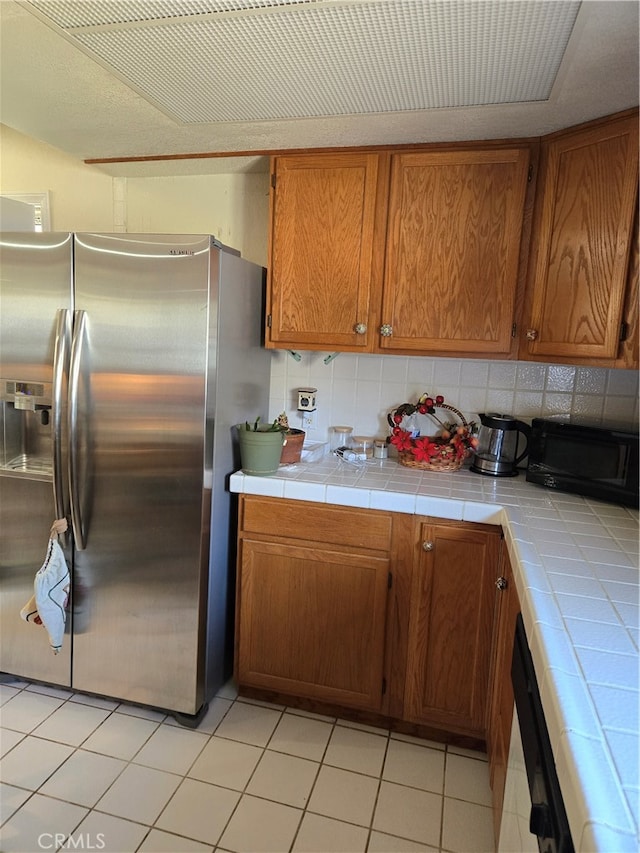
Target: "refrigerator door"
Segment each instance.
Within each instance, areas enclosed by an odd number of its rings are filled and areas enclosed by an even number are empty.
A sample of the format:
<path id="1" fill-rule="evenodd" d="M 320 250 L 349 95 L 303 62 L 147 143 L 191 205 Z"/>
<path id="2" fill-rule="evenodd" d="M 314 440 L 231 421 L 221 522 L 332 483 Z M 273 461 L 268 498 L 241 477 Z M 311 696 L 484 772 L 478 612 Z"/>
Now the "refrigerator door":
<path id="1" fill-rule="evenodd" d="M 64 436 L 67 354 L 72 298 L 72 235 L 60 233 L 7 233 L 0 234 L 0 428 L 0 672 L 67 686 L 71 684 L 71 643 L 69 618 L 61 652 L 53 656 L 45 628 L 22 620 L 19 612 L 34 593 L 34 576 L 43 563 L 52 520 L 68 513 L 68 497 L 61 470 L 66 465 Z M 55 424 L 61 425 L 61 434 L 55 436 Z M 70 551 L 65 546 L 65 554 L 70 564 Z"/>
<path id="2" fill-rule="evenodd" d="M 204 702 L 204 642 L 208 549 L 208 523 L 203 531 L 202 519 L 209 514 L 210 487 L 204 483 L 208 351 L 210 238 L 197 236 L 112 235 L 76 234 L 75 239 L 76 305 L 69 406 L 72 512 L 77 548 L 75 569 L 73 685 L 77 690 L 97 693 L 193 715 Z"/>

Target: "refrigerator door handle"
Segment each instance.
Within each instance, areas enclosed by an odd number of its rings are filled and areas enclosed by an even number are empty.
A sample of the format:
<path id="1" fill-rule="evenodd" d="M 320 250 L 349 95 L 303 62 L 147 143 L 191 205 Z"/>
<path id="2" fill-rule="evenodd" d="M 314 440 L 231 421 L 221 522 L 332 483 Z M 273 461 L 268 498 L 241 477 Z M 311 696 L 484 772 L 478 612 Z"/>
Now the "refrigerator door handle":
<path id="1" fill-rule="evenodd" d="M 63 435 L 62 431 L 63 415 L 63 391 L 68 368 L 71 331 L 71 313 L 69 309 L 59 309 L 56 313 L 56 326 L 53 365 L 52 412 L 52 428 L 53 494 L 55 517 L 59 519 L 66 516 L 66 506 L 63 473 Z"/>
<path id="2" fill-rule="evenodd" d="M 86 312 L 78 309 L 74 313 L 73 336 L 71 350 L 69 376 L 69 396 L 68 419 L 69 445 L 69 488 L 72 525 L 76 548 L 83 551 L 86 546 L 86 531 L 82 516 L 80 485 L 79 441 L 78 428 L 79 385 L 83 346 L 86 327 Z"/>

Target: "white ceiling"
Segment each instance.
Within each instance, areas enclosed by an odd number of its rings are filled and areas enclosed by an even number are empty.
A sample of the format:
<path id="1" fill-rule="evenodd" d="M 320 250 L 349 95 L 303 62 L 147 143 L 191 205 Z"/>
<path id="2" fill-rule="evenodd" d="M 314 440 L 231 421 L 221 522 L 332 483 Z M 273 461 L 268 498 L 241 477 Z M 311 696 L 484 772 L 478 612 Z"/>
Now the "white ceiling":
<path id="1" fill-rule="evenodd" d="M 638 2 L 634 0 L 383 0 L 24 0 L 0 0 L 0 122 L 82 159 L 162 157 L 200 153 L 264 152 L 273 150 L 535 136 L 638 105 Z M 265 157 L 247 156 L 232 159 L 188 158 L 101 165 L 113 175 L 203 174 L 215 171 L 264 170 Z"/>

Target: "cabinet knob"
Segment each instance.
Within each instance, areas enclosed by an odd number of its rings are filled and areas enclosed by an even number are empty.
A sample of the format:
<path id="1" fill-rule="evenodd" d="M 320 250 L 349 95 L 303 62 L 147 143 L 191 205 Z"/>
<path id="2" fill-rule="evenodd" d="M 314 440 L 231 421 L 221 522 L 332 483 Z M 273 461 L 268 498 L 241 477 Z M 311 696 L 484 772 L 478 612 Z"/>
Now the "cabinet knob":
<path id="1" fill-rule="evenodd" d="M 430 541 L 423 541 L 422 546 L 423 550 L 429 552 L 433 550 L 434 548 L 434 543 Z"/>
<path id="2" fill-rule="evenodd" d="M 389 324 L 384 324 L 380 326 L 379 332 L 381 336 L 386 337 L 392 336 L 393 332 L 393 327 Z"/>
<path id="3" fill-rule="evenodd" d="M 537 339 L 538 335 L 538 331 L 534 329 L 527 329 L 526 334 L 526 339 L 531 341 L 535 341 Z"/>
<path id="4" fill-rule="evenodd" d="M 508 584 L 508 583 L 505 577 L 501 576 L 496 580 L 495 584 L 497 589 L 501 591 L 503 591 L 507 588 Z"/>
<path id="5" fill-rule="evenodd" d="M 366 333 L 367 329 L 367 325 L 363 323 L 357 323 L 354 327 L 354 329 L 355 333 L 359 335 L 363 335 Z"/>

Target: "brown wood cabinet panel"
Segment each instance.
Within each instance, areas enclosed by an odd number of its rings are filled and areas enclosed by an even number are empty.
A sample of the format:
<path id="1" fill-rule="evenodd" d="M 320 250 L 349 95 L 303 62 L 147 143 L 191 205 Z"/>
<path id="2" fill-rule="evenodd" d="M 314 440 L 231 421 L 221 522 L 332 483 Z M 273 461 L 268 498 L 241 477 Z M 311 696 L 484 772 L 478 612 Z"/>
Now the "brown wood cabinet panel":
<path id="1" fill-rule="evenodd" d="M 525 331 L 527 356 L 598 361 L 617 359 L 624 307 L 632 230 L 637 200 L 638 168 L 638 114 L 592 124 L 573 131 L 554 135 L 542 142 L 542 171 L 534 232 L 537 236 L 530 268 L 531 312 Z"/>
<path id="2" fill-rule="evenodd" d="M 271 217 L 270 240 L 270 261 L 267 296 L 270 325 L 267 329 L 267 346 L 317 348 L 336 348 L 359 351 L 370 349 L 371 331 L 368 327 L 371 300 L 374 292 L 373 267 L 380 156 L 375 153 L 351 153 L 274 157 L 272 163 Z"/>
<path id="3" fill-rule="evenodd" d="M 363 556 L 315 547 L 295 546 L 244 538 L 240 542 L 239 641 L 236 673 L 239 683 L 358 708 L 380 710 L 382 702 L 387 588 L 389 556 Z"/>
<path id="4" fill-rule="evenodd" d="M 455 527 L 424 523 L 421 530 L 421 542 L 414 569 L 409 630 L 404 716 L 407 720 L 441 726 L 450 731 L 484 736 L 486 729 L 491 655 L 496 593 L 495 582 L 498 577 L 500 530 L 488 532 L 471 525 Z"/>
<path id="5" fill-rule="evenodd" d="M 390 513 L 354 509 L 335 505 L 253 496 L 241 502 L 241 528 L 244 533 L 269 535 L 284 539 L 298 539 L 339 545 L 343 548 L 355 548 L 387 551 L 391 548 L 392 517 Z"/>
<path id="6" fill-rule="evenodd" d="M 391 178 L 382 315 L 382 323 L 392 326 L 392 334 L 379 340 L 381 351 L 508 353 L 511 348 L 529 159 L 529 147 L 509 149 L 398 153 L 391 156 Z"/>
<path id="7" fill-rule="evenodd" d="M 487 749 L 489 758 L 494 820 L 494 831 L 497 847 L 502 813 L 514 702 L 514 698 L 511 677 L 511 666 L 515 629 L 516 617 L 520 609 L 518 596 L 506 546 L 503 541 L 501 568 L 503 583 L 498 596 L 498 614 L 493 655 L 491 681 L 491 700 L 487 730 Z"/>

